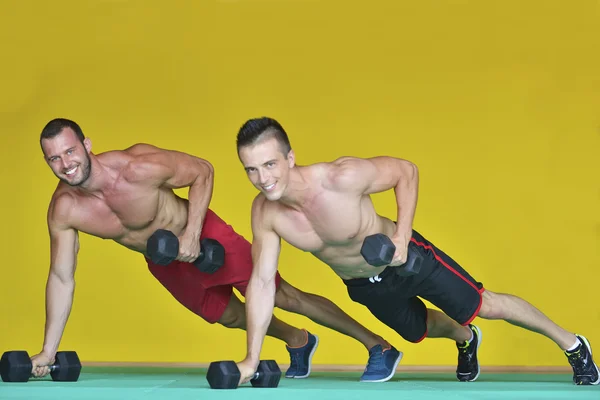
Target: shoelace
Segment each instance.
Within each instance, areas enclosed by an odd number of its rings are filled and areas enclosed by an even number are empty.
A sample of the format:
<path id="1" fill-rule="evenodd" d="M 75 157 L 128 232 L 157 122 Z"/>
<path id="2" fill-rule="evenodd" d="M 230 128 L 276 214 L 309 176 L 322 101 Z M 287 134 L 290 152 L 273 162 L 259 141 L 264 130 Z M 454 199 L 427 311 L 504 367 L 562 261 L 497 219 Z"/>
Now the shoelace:
<path id="1" fill-rule="evenodd" d="M 381 364 L 383 360 L 383 352 L 377 351 L 373 351 L 369 356 L 368 365 L 373 365 L 371 364 L 377 365 Z"/>
<path id="2" fill-rule="evenodd" d="M 578 352 L 571 354 L 567 354 L 568 361 L 575 370 L 577 374 L 581 374 L 586 371 L 585 370 L 585 366 L 586 367 L 583 361 L 583 357 L 581 357 L 581 353 L 579 350 Z"/>
<path id="3" fill-rule="evenodd" d="M 458 347 L 459 351 L 459 357 L 463 360 L 465 360 L 469 362 L 471 361 L 473 355 L 470 351 L 470 344 L 464 347 Z"/>
<path id="4" fill-rule="evenodd" d="M 290 366 L 291 368 L 295 368 L 297 369 L 300 363 L 300 361 L 301 357 L 299 353 L 292 353 L 290 359 Z"/>

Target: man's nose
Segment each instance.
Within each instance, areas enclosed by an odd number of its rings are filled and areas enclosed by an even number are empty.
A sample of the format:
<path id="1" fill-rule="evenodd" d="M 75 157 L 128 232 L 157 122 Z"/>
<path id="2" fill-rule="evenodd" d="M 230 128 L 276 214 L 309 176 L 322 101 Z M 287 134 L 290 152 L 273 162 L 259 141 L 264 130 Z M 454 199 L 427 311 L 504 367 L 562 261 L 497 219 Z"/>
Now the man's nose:
<path id="1" fill-rule="evenodd" d="M 269 174 L 264 171 L 260 171 L 260 169 L 258 173 L 259 175 L 259 183 L 262 184 L 266 183 L 267 182 L 269 178 Z"/>
<path id="2" fill-rule="evenodd" d="M 70 166 L 70 161 L 67 157 L 63 157 L 61 158 L 62 164 L 63 169 L 65 169 Z"/>

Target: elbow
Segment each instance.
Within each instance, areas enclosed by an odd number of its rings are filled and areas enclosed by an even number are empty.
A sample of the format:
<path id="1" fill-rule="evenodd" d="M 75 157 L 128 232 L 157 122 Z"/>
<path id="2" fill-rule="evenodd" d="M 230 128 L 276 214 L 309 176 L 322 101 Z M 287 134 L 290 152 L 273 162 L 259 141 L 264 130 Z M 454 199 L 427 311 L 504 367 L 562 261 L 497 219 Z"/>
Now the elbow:
<path id="1" fill-rule="evenodd" d="M 410 177 L 418 177 L 419 170 L 416 164 L 410 161 L 405 160 L 404 162 L 407 170 Z"/>
<path id="2" fill-rule="evenodd" d="M 275 277 L 266 277 L 257 275 L 252 277 L 248 285 L 252 285 L 253 289 L 262 292 L 275 292 Z"/>
<path id="3" fill-rule="evenodd" d="M 212 180 L 214 176 L 214 167 L 209 161 L 205 160 L 204 159 L 202 164 L 205 176 L 206 176 L 207 180 L 212 181 Z"/>
<path id="4" fill-rule="evenodd" d="M 49 284 L 57 284 L 66 288 L 74 288 L 75 284 L 75 280 L 73 275 L 69 274 L 59 273 L 51 273 L 49 277 Z"/>
<path id="5" fill-rule="evenodd" d="M 400 171 L 402 171 L 400 181 L 404 181 L 405 183 L 414 184 L 418 184 L 419 176 L 419 171 L 417 165 L 407 160 L 401 160 Z"/>

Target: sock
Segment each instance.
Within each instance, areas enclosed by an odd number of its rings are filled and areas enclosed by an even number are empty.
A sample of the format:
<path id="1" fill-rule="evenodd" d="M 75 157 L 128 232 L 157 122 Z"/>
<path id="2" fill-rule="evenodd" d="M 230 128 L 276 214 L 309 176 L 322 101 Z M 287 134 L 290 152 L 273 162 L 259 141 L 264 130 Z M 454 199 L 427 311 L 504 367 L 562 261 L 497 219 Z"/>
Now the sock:
<path id="1" fill-rule="evenodd" d="M 474 338 L 474 333 L 472 329 L 469 329 L 471 334 L 470 340 L 469 338 L 465 343 L 470 343 Z"/>
<path id="2" fill-rule="evenodd" d="M 566 351 L 570 353 L 577 349 L 582 343 L 581 342 L 579 339 L 580 338 L 577 338 L 575 344 L 573 345 L 569 348 Z"/>
<path id="3" fill-rule="evenodd" d="M 459 344 L 461 346 L 459 347 L 464 347 L 470 343 L 474 338 L 474 334 L 472 329 L 470 329 L 471 337 L 463 343 Z"/>

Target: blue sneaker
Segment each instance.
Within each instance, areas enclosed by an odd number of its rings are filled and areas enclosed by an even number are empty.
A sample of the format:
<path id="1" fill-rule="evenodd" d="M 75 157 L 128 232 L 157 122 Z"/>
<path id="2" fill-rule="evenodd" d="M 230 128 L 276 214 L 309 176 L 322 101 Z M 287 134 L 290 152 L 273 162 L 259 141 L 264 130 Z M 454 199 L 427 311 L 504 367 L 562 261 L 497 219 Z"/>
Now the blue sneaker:
<path id="1" fill-rule="evenodd" d="M 383 349 L 382 345 L 376 345 L 369 350 L 369 360 L 364 372 L 360 379 L 361 382 L 385 382 L 392 378 L 396 371 L 396 367 L 402 359 L 403 353 L 391 346 L 385 349 Z"/>
<path id="2" fill-rule="evenodd" d="M 307 337 L 307 342 L 304 346 L 296 348 L 291 348 L 286 345 L 286 348 L 290 354 L 290 366 L 285 375 L 286 378 L 294 378 L 299 379 L 306 378 L 310 375 L 312 358 L 318 346 L 319 341 L 318 336 L 312 334 L 305 330 Z"/>

